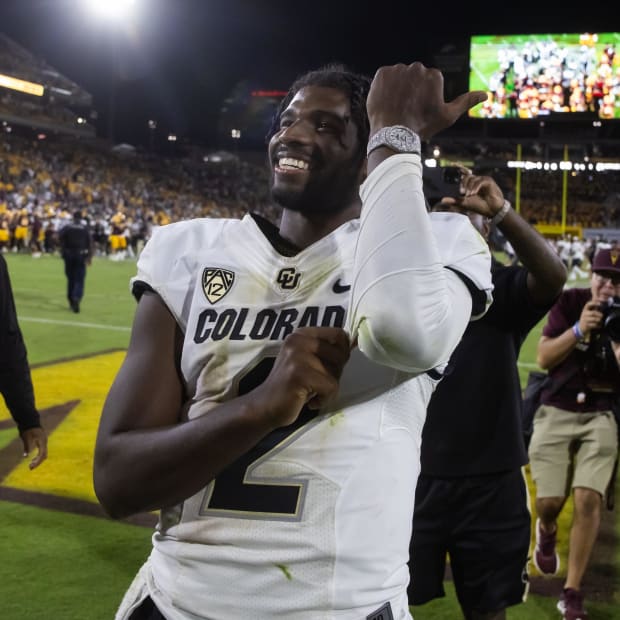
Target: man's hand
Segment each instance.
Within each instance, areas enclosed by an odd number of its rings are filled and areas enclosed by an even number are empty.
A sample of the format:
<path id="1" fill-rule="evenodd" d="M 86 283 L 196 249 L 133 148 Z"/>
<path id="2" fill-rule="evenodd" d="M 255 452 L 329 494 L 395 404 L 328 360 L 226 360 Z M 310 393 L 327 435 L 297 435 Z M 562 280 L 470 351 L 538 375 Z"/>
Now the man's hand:
<path id="1" fill-rule="evenodd" d="M 488 95 L 483 91 L 473 91 L 465 93 L 450 102 L 444 102 L 444 87 L 443 76 L 439 70 L 425 67 L 420 61 L 409 65 L 400 64 L 380 68 L 375 74 L 367 100 L 367 110 L 370 123 L 371 135 L 382 127 L 394 125 L 404 125 L 416 132 L 422 140 L 426 140 L 440 131 L 450 126 L 469 109 L 485 100 Z"/>
<path id="2" fill-rule="evenodd" d="M 40 427 L 36 427 L 24 431 L 21 435 L 24 448 L 24 458 L 31 452 L 36 449 L 37 453 L 28 465 L 31 470 L 39 466 L 47 457 L 47 436 L 45 430 Z"/>
<path id="3" fill-rule="evenodd" d="M 332 397 L 336 395 L 342 370 L 349 357 L 350 345 L 348 335 L 343 329 L 324 327 L 307 327 L 298 329 L 286 338 L 267 379 L 253 392 L 256 397 L 264 402 L 264 408 L 272 416 L 276 426 L 285 426 L 294 422 L 302 409 L 306 404 L 312 409 L 319 409 Z"/>
<path id="4" fill-rule="evenodd" d="M 600 309 L 600 304 L 595 301 L 590 301 L 583 307 L 579 322 L 579 327 L 584 336 L 586 336 L 594 329 L 599 329 L 602 325 L 603 315 Z"/>
<path id="5" fill-rule="evenodd" d="M 504 203 L 504 197 L 502 191 L 493 179 L 488 176 L 476 176 L 467 168 L 459 166 L 459 170 L 461 174 L 461 180 L 459 189 L 461 196 L 457 197 L 444 197 L 441 202 L 444 204 L 453 204 L 466 211 L 474 212 L 490 219 L 499 212 Z"/>

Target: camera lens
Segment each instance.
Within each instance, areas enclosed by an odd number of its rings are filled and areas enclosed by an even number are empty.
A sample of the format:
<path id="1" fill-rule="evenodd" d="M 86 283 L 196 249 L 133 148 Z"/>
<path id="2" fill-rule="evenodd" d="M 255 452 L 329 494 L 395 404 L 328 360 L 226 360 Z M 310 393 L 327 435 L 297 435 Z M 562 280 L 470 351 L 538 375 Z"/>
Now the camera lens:
<path id="1" fill-rule="evenodd" d="M 604 330 L 612 341 L 616 342 L 620 342 L 620 312 L 612 312 L 606 317 L 604 325 Z"/>
<path id="2" fill-rule="evenodd" d="M 615 342 L 620 342 L 620 297 L 614 297 L 609 300 L 607 304 L 602 306 L 604 332 L 608 335 L 611 340 Z"/>

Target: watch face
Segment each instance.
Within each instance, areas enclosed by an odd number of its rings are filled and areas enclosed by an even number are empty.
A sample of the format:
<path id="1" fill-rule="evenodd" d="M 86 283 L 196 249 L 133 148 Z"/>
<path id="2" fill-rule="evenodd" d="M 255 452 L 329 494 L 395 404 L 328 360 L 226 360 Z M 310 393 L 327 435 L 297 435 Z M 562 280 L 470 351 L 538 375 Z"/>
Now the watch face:
<path id="1" fill-rule="evenodd" d="M 380 146 L 385 145 L 396 152 L 405 153 L 415 153 L 420 154 L 420 141 L 417 135 L 410 129 L 406 127 L 397 125 L 383 128 L 373 135 L 370 139 L 367 150 L 367 154 Z"/>
<path id="2" fill-rule="evenodd" d="M 388 137 L 388 141 L 393 144 L 394 148 L 397 150 L 405 152 L 412 152 L 415 148 L 415 142 L 409 131 L 399 127 L 392 127 L 389 132 Z"/>

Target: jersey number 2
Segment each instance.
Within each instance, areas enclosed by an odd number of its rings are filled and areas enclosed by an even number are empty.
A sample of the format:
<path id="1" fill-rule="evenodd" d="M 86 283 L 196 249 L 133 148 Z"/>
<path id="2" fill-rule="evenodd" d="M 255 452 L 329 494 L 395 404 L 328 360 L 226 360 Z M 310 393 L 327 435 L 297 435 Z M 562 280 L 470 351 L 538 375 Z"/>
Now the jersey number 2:
<path id="1" fill-rule="evenodd" d="M 201 513 L 221 516 L 291 520 L 299 520 L 306 489 L 307 482 L 278 481 L 272 478 L 261 478 L 253 475 L 253 470 L 262 462 L 268 458 L 271 451 L 285 442 L 293 434 L 316 416 L 316 412 L 304 407 L 295 422 L 288 426 L 277 429 L 261 440 L 257 445 L 226 468 L 213 482 L 207 490 L 207 501 Z M 276 360 L 270 357 L 264 359 L 239 381 L 239 396 L 247 393 L 265 381 Z"/>

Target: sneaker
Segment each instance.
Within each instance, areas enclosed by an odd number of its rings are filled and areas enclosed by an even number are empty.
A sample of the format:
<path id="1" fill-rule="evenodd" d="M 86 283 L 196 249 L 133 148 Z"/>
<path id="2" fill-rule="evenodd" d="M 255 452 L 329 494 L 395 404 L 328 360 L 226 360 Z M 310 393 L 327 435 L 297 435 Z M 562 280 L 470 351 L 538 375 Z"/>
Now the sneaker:
<path id="1" fill-rule="evenodd" d="M 588 620 L 589 616 L 583 607 L 583 594 L 578 590 L 571 588 L 565 588 L 560 596 L 557 606 L 558 610 L 563 614 L 563 620 Z"/>
<path id="2" fill-rule="evenodd" d="M 536 520 L 536 545 L 533 560 L 536 567 L 541 574 L 546 575 L 555 575 L 559 571 L 560 563 L 559 556 L 555 549 L 557 528 L 553 533 L 548 533 L 542 530 L 540 523 L 540 519 Z"/>

